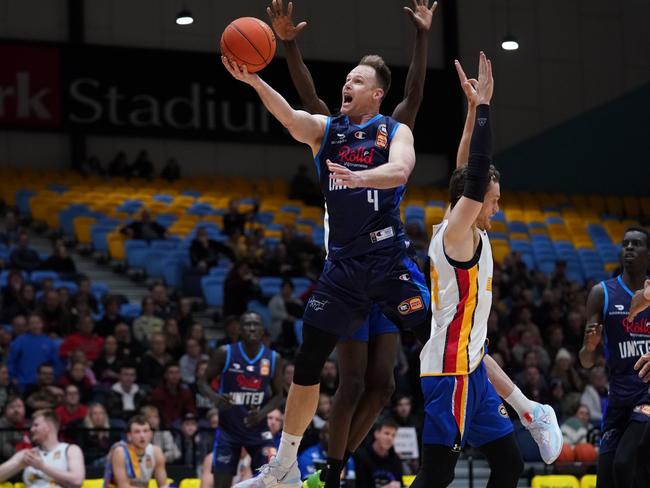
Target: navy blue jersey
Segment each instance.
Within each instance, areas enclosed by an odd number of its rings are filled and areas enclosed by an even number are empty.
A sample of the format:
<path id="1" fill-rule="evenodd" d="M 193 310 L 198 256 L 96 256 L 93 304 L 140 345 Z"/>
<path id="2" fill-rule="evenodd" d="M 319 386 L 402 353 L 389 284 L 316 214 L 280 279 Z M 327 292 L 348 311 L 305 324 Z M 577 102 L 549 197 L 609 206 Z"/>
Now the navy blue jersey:
<path id="1" fill-rule="evenodd" d="M 262 345 L 258 353 L 254 358 L 250 358 L 246 355 L 242 343 L 227 345 L 227 357 L 221 376 L 219 393 L 230 396 L 233 406 L 226 409 L 220 409 L 219 427 L 238 439 L 243 443 L 249 442 L 253 444 L 259 442 L 261 434 L 268 432 L 268 424 L 264 421 L 253 427 L 244 426 L 244 420 L 250 413 L 262 407 L 270 397 L 270 384 L 275 372 L 276 360 L 276 353 Z"/>
<path id="2" fill-rule="evenodd" d="M 345 186 L 335 185 L 330 176 L 326 161 L 330 160 L 344 166 L 353 171 L 372 169 L 388 162 L 391 140 L 400 124 L 392 118 L 378 114 L 363 125 L 352 124 L 346 115 L 328 117 L 324 138 L 315 160 L 321 189 L 325 198 L 326 207 L 325 222 L 325 245 L 330 259 L 341 259 L 360 255 L 388 246 L 405 246 L 405 236 L 400 217 L 400 203 L 405 190 L 405 186 L 384 190 L 362 188 L 350 189 Z"/>
<path id="3" fill-rule="evenodd" d="M 634 365 L 640 356 L 650 351 L 650 308 L 639 314 L 631 323 L 628 318 L 629 309 L 633 293 L 622 280 L 621 276 L 601 282 L 604 292 L 603 321 L 603 332 L 604 350 L 610 378 L 610 403 L 615 403 L 619 400 L 634 402 L 638 395 L 648 391 L 648 386 L 638 376 L 638 372 L 634 370 Z"/>

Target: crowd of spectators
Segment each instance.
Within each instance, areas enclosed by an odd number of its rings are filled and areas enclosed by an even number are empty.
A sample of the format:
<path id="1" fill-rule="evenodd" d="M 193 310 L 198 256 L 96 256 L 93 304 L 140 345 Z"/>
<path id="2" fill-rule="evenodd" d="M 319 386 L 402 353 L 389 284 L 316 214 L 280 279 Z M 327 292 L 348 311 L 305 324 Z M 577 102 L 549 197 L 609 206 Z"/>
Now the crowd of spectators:
<path id="1" fill-rule="evenodd" d="M 181 178 L 181 173 L 180 166 L 177 160 L 173 158 L 169 158 L 157 174 L 154 163 L 151 160 L 146 150 L 141 150 L 133 162 L 129 162 L 126 153 L 122 151 L 118 152 L 113 159 L 104 164 L 96 156 L 92 156 L 85 160 L 77 169 L 82 175 L 89 176 L 119 177 L 128 179 L 133 178 L 139 178 L 147 180 L 151 180 L 157 176 L 170 182 L 175 181 Z"/>
<path id="2" fill-rule="evenodd" d="M 181 295 L 172 297 L 164 284 L 155 282 L 143 300 L 140 315 L 131 320 L 120 315 L 121 297 L 109 293 L 100 300 L 92 293 L 89 278 L 79 274 L 63 241 L 55 241 L 52 255 L 44 260 L 30 247 L 28 234 L 20 229 L 11 211 L 4 218 L 0 240 L 13 247 L 4 269 L 10 270 L 1 294 L 0 323 L 0 396 L 0 428 L 16 429 L 0 432 L 0 462 L 14 450 L 30 444 L 25 428 L 32 411 L 45 407 L 57 409 L 66 438 L 83 442 L 89 463 L 99 463 L 127 419 L 136 412 L 144 412 L 157 430 L 155 438 L 169 462 L 199 463 L 210 450 L 211 437 L 207 432 L 218 423 L 218 413 L 199 392 L 195 383 L 204 374 L 211 348 L 240 340 L 239 316 L 253 299 L 268 305 L 269 317 L 265 338 L 266 344 L 279 350 L 288 361 L 284 366 L 285 390 L 290 385 L 298 339 L 295 327 L 310 291 L 296 297 L 291 277 L 308 276 L 316 279 L 325 251 L 290 225 L 284 227 L 280 241 L 269 246 L 262 231 L 247 226 L 259 206 L 241 213 L 235 200 L 224 217 L 224 239 L 212 239 L 206 229 L 199 229 L 189 249 L 192 272 L 202 275 L 225 261 L 231 265 L 224 282 L 224 304 L 219 324 L 225 336 L 209 346 L 202 325 L 194 320 L 193 300 Z M 550 276 L 528 268 L 517 253 L 512 253 L 493 269 L 493 305 L 488 324 L 489 352 L 531 400 L 553 405 L 568 444 L 598 441 L 598 425 L 606 403 L 607 381 L 603 358 L 590 372 L 580 368 L 577 360 L 585 319 L 585 303 L 590 284 L 579 284 L 568 281 L 561 261 Z M 397 391 L 367 442 L 345 474 L 362 480 L 371 465 L 403 473 L 415 473 L 421 436 L 422 398 L 420 393 L 418 361 L 420 346 L 409 331 L 403 331 L 399 365 L 395 371 Z M 320 404 L 301 447 L 307 471 L 317 466 L 327 447 L 327 420 L 338 381 L 336 361 L 330 360 L 323 369 Z M 140 219 L 122 230 L 131 238 L 164 239 L 168 232 L 144 211 Z M 77 282 L 77 289 L 55 288 L 51 279 L 31 284 L 23 273 L 45 269 L 56 271 Z M 264 298 L 258 282 L 261 276 L 283 276 L 280 294 Z M 416 252 L 427 242 L 414 228 Z M 276 411 L 268 420 L 276 431 L 282 414 Z M 109 168 L 124 167 L 123 155 L 110 164 Z M 145 153 L 138 168 L 145 168 Z"/>

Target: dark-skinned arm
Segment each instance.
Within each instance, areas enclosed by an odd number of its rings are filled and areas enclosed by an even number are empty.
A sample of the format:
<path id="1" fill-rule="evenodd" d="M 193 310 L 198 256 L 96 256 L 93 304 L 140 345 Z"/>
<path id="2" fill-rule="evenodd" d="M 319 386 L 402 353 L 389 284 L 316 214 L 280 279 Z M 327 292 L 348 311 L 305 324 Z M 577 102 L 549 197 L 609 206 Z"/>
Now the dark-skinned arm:
<path id="1" fill-rule="evenodd" d="M 423 100 L 424 88 L 427 67 L 428 37 L 432 17 L 437 7 L 437 2 L 434 2 L 431 8 L 428 7 L 428 0 L 412 0 L 412 9 L 405 6 L 405 11 L 409 14 L 416 27 L 416 33 L 414 47 L 405 85 L 404 99 L 398 105 L 393 112 L 392 117 L 398 121 L 407 125 L 413 130 L 418 111 Z"/>
<path id="2" fill-rule="evenodd" d="M 244 421 L 245 425 L 249 427 L 256 425 L 265 420 L 268 414 L 275 409 L 279 408 L 282 404 L 284 400 L 283 391 L 283 366 L 281 354 L 276 353 L 276 360 L 274 376 L 271 382 L 271 386 L 272 398 L 258 411 L 250 414 Z"/>
<path id="3" fill-rule="evenodd" d="M 227 354 L 227 346 L 222 346 L 214 351 L 211 356 L 205 373 L 202 378 L 200 378 L 197 384 L 199 392 L 204 396 L 212 401 L 217 408 L 227 408 L 231 406 L 230 397 L 216 393 L 209 384 L 221 374 L 225 365 Z"/>
<path id="4" fill-rule="evenodd" d="M 285 50 L 287 63 L 292 81 L 299 95 L 302 105 L 307 112 L 314 114 L 331 115 L 327 105 L 318 97 L 313 79 L 307 67 L 304 62 L 296 41 L 297 34 L 308 24 L 304 21 L 294 26 L 292 19 L 293 3 L 289 2 L 285 11 L 282 0 L 273 0 L 267 11 L 269 17 L 277 37 L 281 40 Z"/>
<path id="5" fill-rule="evenodd" d="M 602 314 L 604 302 L 604 293 L 603 286 L 599 284 L 592 287 L 588 297 L 586 307 L 587 320 L 583 340 L 583 345 L 579 352 L 579 358 L 581 365 L 585 368 L 592 368 L 595 363 L 597 355 L 596 353 L 602 341 Z"/>

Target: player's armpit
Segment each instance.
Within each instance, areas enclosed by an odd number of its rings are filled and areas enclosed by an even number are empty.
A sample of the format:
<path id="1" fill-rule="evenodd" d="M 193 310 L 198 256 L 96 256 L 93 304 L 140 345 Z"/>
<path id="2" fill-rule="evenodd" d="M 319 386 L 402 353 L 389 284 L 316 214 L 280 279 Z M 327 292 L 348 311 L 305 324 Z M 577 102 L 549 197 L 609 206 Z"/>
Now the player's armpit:
<path id="1" fill-rule="evenodd" d="M 286 127 L 294 139 L 310 146 L 314 155 L 318 153 L 323 138 L 325 134 L 325 130 L 327 123 L 327 116 L 317 114 L 313 115 L 303 110 L 296 110 L 294 113 L 290 122 Z"/>

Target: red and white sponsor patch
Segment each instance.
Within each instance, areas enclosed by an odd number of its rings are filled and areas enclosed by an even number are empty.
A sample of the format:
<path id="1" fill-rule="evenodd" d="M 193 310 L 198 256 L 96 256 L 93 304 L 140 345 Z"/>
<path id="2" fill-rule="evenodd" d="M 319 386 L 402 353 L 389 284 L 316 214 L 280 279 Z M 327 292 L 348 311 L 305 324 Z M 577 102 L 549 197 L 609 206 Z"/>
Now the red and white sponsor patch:
<path id="1" fill-rule="evenodd" d="M 421 297 L 417 296 L 403 301 L 398 305 L 398 310 L 400 314 L 405 315 L 424 309 L 424 305 Z"/>

